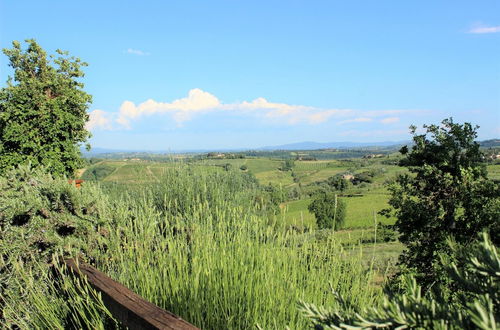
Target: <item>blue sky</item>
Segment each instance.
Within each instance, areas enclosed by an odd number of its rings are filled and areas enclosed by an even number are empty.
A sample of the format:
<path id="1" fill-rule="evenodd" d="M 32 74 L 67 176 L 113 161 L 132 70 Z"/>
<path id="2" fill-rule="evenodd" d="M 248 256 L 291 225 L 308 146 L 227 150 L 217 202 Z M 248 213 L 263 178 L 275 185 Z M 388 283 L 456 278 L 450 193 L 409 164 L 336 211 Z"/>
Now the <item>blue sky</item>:
<path id="1" fill-rule="evenodd" d="M 89 63 L 84 80 L 86 91 L 93 95 L 93 102 L 89 109 L 91 120 L 87 126 L 92 132 L 91 144 L 96 147 L 158 150 L 247 148 L 304 141 L 330 142 L 337 141 L 371 142 L 409 140 L 408 126 L 412 124 L 435 123 L 451 115 L 457 121 L 469 121 L 480 126 L 479 137 L 483 139 L 500 137 L 500 2 L 496 0 L 472 1 L 236 1 L 28 1 L 0 0 L 0 47 L 10 47 L 11 41 L 35 38 L 50 54 L 59 47 Z M 0 79 L 2 86 L 10 73 L 3 55 L 0 60 Z"/>

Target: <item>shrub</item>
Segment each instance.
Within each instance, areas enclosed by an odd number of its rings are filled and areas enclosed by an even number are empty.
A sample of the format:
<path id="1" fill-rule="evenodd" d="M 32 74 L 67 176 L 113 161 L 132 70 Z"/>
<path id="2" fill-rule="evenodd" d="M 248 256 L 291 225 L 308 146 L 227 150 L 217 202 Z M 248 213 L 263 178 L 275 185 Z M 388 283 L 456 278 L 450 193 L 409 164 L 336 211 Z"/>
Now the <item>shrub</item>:
<path id="1" fill-rule="evenodd" d="M 0 177 L 0 294 L 0 311 L 4 304 L 19 305 L 30 305 L 30 295 L 25 294 L 27 284 L 39 286 L 40 290 L 52 294 L 43 279 L 47 278 L 50 264 L 55 255 L 77 255 L 88 256 L 99 247 L 106 246 L 106 236 L 109 232 L 108 223 L 104 220 L 108 214 L 106 199 L 99 189 L 91 186 L 78 189 L 63 178 L 56 179 L 42 169 L 34 169 L 29 166 L 21 166 Z M 31 315 L 19 315 L 20 319 L 31 319 Z M 29 313 L 28 307 L 24 312 Z"/>

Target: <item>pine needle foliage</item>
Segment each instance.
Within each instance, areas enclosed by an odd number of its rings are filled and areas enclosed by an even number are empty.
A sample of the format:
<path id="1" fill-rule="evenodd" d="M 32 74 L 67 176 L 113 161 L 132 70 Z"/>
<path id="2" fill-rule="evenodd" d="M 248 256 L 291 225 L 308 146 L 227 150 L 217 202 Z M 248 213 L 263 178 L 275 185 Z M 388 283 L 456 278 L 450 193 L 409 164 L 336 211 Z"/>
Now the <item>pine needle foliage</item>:
<path id="1" fill-rule="evenodd" d="M 33 306 L 36 299 L 54 299 L 55 304 L 60 307 L 62 303 L 57 296 L 57 291 L 50 283 L 51 264 L 55 255 L 74 256 L 78 254 L 90 256 L 97 248 L 105 246 L 106 237 L 109 230 L 108 223 L 103 220 L 109 214 L 106 199 L 96 187 L 86 186 L 78 189 L 63 178 L 55 178 L 43 168 L 34 169 L 29 164 L 9 171 L 0 178 L 0 316 L 0 323 L 2 317 L 17 315 L 15 319 L 35 327 L 38 316 L 27 306 Z M 25 310 L 18 306 L 26 306 Z M 47 306 L 51 304 L 46 300 Z"/>
<path id="2" fill-rule="evenodd" d="M 460 267 L 455 263 L 446 263 L 446 257 L 442 256 L 445 270 L 448 276 L 453 278 L 457 284 L 462 295 L 461 303 L 449 304 L 441 291 L 437 289 L 425 292 L 412 275 L 407 275 L 402 278 L 404 285 L 404 293 L 387 292 L 383 304 L 379 307 L 356 309 L 347 303 L 340 294 L 334 292 L 336 303 L 333 309 L 327 309 L 308 303 L 300 302 L 300 308 L 304 314 L 314 325 L 315 329 L 373 329 L 377 328 L 394 329 L 494 329 L 500 328 L 500 260 L 498 248 L 493 244 L 487 234 L 483 232 L 481 242 L 472 250 L 467 253 L 465 261 L 465 267 Z"/>

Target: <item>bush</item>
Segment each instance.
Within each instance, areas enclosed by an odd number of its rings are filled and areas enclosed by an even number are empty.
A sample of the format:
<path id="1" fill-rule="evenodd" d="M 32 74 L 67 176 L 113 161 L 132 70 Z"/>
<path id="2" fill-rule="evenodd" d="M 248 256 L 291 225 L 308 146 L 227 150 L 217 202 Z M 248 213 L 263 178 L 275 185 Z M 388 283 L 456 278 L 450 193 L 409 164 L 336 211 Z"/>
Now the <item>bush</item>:
<path id="1" fill-rule="evenodd" d="M 354 175 L 354 179 L 353 177 L 352 182 L 355 186 L 356 185 L 363 183 L 371 183 L 373 182 L 373 178 L 375 175 L 374 173 L 369 171 L 365 171 Z"/>
<path id="2" fill-rule="evenodd" d="M 84 185 L 80 190 L 63 178 L 56 179 L 42 169 L 33 169 L 28 166 L 21 166 L 0 177 L 0 284 L 0 312 L 4 309 L 4 304 L 30 306 L 30 295 L 25 294 L 25 288 L 28 284 L 37 286 L 49 295 L 55 293 L 48 289 L 46 281 L 49 271 L 49 266 L 55 255 L 70 256 L 80 255 L 89 257 L 99 247 L 105 247 L 109 228 L 106 219 L 108 215 L 107 200 L 98 188 Z M 19 314 L 19 319 L 30 320 L 32 316 Z M 24 312 L 30 313 L 29 307 Z M 3 314 L 9 312 L 4 310 Z"/>

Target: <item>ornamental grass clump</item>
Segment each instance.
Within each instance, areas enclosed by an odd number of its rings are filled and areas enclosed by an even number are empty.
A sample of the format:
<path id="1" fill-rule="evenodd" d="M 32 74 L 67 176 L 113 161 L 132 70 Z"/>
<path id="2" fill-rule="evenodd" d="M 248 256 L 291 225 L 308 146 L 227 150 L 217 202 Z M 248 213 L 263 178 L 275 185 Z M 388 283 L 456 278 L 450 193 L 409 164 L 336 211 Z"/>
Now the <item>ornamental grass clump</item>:
<path id="1" fill-rule="evenodd" d="M 253 203 L 252 197 L 261 192 L 246 184 L 242 173 L 221 170 L 217 173 L 200 168 L 181 167 L 167 171 L 158 184 L 145 186 L 142 194 L 126 197 L 114 209 L 116 221 L 110 236 L 106 252 L 96 258 L 96 267 L 153 303 L 174 313 L 203 329 L 248 329 L 258 327 L 266 329 L 304 329 L 308 323 L 296 308 L 297 301 L 305 300 L 320 304 L 331 304 L 335 300 L 325 289 L 329 284 L 348 297 L 353 306 L 376 304 L 380 293 L 380 289 L 372 285 L 373 273 L 362 265 L 360 253 L 346 252 L 332 236 L 322 242 L 304 239 L 303 235 L 284 230 L 273 222 L 280 220 L 262 212 L 261 205 Z"/>

